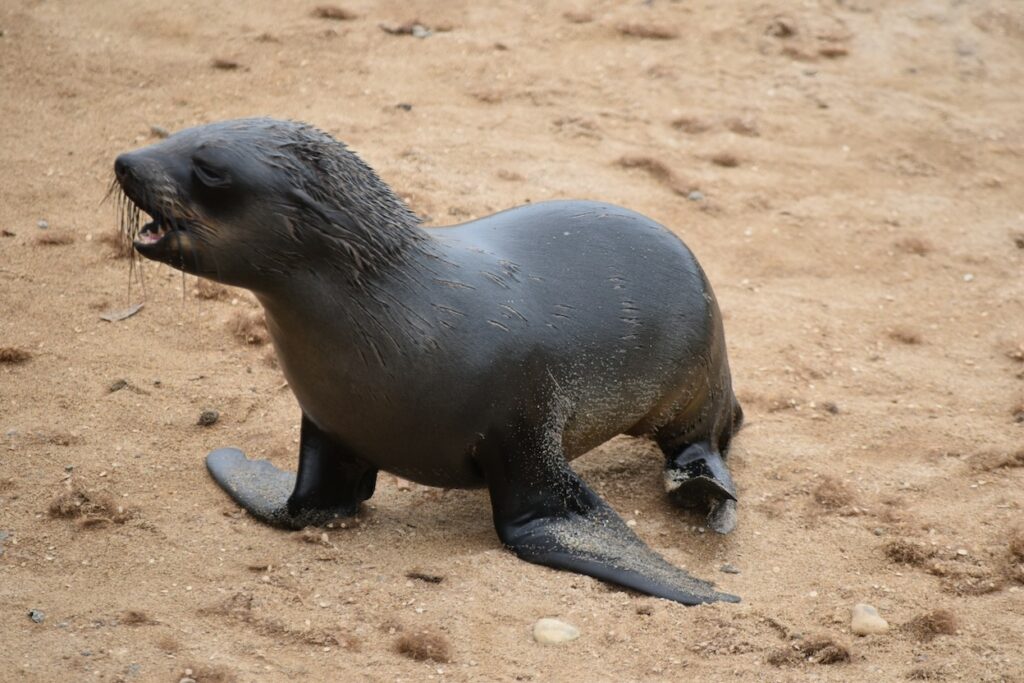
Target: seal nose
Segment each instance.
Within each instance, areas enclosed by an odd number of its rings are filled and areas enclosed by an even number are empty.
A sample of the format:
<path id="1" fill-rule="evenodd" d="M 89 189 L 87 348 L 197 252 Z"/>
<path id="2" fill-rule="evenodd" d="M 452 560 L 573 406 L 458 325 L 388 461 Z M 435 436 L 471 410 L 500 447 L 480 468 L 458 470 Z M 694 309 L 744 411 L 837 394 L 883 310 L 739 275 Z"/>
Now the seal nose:
<path id="1" fill-rule="evenodd" d="M 131 170 L 131 160 L 129 154 L 125 153 L 118 156 L 115 160 L 114 168 L 115 174 L 118 180 L 123 181 L 129 174 Z"/>

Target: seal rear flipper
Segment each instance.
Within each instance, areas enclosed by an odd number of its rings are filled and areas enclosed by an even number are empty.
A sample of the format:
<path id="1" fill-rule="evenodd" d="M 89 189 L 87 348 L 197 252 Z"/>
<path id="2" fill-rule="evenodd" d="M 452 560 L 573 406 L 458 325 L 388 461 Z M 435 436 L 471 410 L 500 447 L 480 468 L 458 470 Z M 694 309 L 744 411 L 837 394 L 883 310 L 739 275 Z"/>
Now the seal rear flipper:
<path id="1" fill-rule="evenodd" d="M 237 448 L 223 448 L 212 451 L 206 458 L 207 467 L 214 480 L 240 505 L 255 517 L 273 526 L 295 529 L 321 525 L 336 519 L 353 515 L 358 511 L 360 503 L 372 496 L 375 486 L 377 469 L 353 455 L 341 444 L 318 428 L 303 414 L 300 442 L 299 468 L 297 474 L 281 470 L 267 460 L 250 460 Z"/>
<path id="2" fill-rule="evenodd" d="M 726 534 L 732 531 L 736 523 L 736 490 L 729 470 L 720 452 L 703 442 L 688 445 L 668 461 L 665 472 L 665 485 L 670 498 L 681 507 L 697 507 L 706 511 L 708 527 L 719 533 Z"/>
<path id="3" fill-rule="evenodd" d="M 740 602 L 737 596 L 716 591 L 712 583 L 699 579 L 672 565 L 644 544 L 613 510 L 603 505 L 584 515 L 571 513 L 563 517 L 550 517 L 532 520 L 527 525 L 516 530 L 514 537 L 505 542 L 520 558 L 534 563 L 587 575 L 653 596 L 689 605 L 719 601 Z"/>
<path id="4" fill-rule="evenodd" d="M 615 512 L 580 479 L 561 456 L 517 451 L 502 453 L 495 451 L 477 453 L 487 481 L 492 503 L 495 526 L 500 539 L 521 558 L 530 562 L 587 575 L 647 594 L 689 605 L 717 601 L 738 602 L 738 597 L 716 591 L 711 583 L 695 578 L 671 564 L 644 544 Z"/>

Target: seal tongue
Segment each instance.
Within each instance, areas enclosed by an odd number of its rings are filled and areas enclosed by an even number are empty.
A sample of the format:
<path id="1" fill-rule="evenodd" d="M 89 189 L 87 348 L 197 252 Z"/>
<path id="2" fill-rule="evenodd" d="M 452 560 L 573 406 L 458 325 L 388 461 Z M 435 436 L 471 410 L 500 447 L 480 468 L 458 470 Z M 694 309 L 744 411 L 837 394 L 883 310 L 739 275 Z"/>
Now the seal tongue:
<path id="1" fill-rule="evenodd" d="M 138 242 L 144 244 L 153 244 L 161 240 L 169 231 L 165 223 L 159 219 L 155 219 L 141 228 L 137 237 Z"/>

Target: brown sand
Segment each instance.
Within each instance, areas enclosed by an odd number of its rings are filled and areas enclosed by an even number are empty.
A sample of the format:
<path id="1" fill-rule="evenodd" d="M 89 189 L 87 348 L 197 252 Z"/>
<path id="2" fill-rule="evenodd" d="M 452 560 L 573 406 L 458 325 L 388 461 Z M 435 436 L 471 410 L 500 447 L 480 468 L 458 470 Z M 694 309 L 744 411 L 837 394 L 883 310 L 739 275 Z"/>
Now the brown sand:
<path id="1" fill-rule="evenodd" d="M 1024 6 L 1014 0 L 786 2 L 345 2 L 346 22 L 314 16 L 319 3 L 69 2 L 9 0 L 0 6 L 0 162 L 0 347 L 27 350 L 25 361 L 0 368 L 0 610 L 0 680 L 177 681 L 188 669 L 197 681 L 394 680 L 644 681 L 665 680 L 1024 680 L 1024 571 L 1011 548 L 1024 505 L 1024 470 L 1016 456 L 1024 439 L 1024 198 Z M 309 120 L 351 144 L 434 225 L 455 222 L 532 200 L 582 196 L 625 204 L 672 226 L 702 259 L 725 313 L 735 383 L 750 419 L 730 455 L 742 499 L 737 530 L 726 539 L 697 531 L 700 520 L 673 509 L 661 493 L 659 457 L 644 443 L 619 438 L 578 462 L 579 471 L 667 558 L 745 598 L 742 604 L 690 608 L 618 591 L 591 579 L 524 564 L 499 547 L 485 493 L 410 488 L 385 475 L 364 515 L 342 528 L 304 535 L 273 530 L 248 520 L 207 477 L 201 459 L 210 448 L 229 444 L 293 467 L 300 415 L 266 347 L 235 335 L 255 307 L 247 293 L 203 290 L 169 269 L 145 266 L 145 309 L 116 323 L 98 317 L 143 298 L 110 236 L 114 208 L 102 204 L 115 154 L 189 125 L 255 113 Z M 530 626 L 543 615 L 574 622 L 583 636 L 559 649 L 534 644 Z M 848 632 L 850 606 L 869 601 L 895 626 L 884 636 L 857 638 Z M 898 626 L 940 608 L 956 615 L 956 632 L 924 641 Z M 445 645 L 442 661 L 406 656 L 423 632 Z M 383 32 L 381 25 L 438 28 L 426 38 Z M 706 197 L 690 202 L 664 179 L 683 179 Z M 220 411 L 216 425 L 196 426 L 203 410 Z M 436 583 L 407 578 L 409 571 L 443 578 Z M 651 160 L 632 169 L 621 158 Z M 42 237 L 41 218 L 57 238 Z"/>

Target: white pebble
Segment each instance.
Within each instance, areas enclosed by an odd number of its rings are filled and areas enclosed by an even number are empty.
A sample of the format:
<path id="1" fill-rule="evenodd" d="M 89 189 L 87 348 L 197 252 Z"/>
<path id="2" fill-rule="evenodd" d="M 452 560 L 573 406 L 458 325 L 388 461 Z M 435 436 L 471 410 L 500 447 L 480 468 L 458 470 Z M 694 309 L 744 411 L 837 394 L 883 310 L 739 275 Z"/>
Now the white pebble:
<path id="1" fill-rule="evenodd" d="M 546 645 L 553 645 L 568 642 L 576 639 L 581 635 L 577 628 L 570 624 L 557 619 L 549 618 L 541 618 L 535 624 L 533 628 L 533 636 L 536 642 Z"/>
<path id="2" fill-rule="evenodd" d="M 854 634 L 861 636 L 872 634 L 881 634 L 889 631 L 889 625 L 887 621 L 881 617 L 874 606 L 864 603 L 857 603 L 852 610 L 851 629 Z"/>

